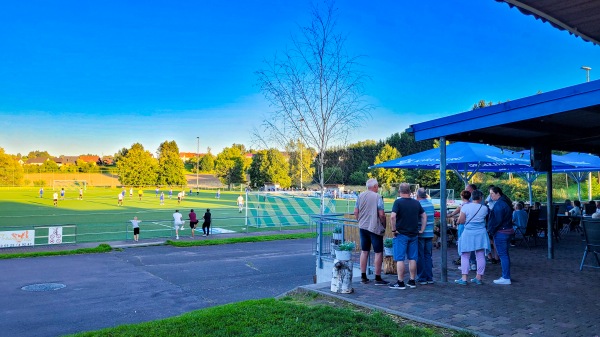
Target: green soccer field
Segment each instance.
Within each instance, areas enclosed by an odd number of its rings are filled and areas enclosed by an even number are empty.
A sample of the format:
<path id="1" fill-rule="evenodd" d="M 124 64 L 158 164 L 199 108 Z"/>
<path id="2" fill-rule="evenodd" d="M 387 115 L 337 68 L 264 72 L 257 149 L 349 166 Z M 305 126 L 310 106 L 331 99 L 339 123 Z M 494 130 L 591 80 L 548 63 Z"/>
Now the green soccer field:
<path id="1" fill-rule="evenodd" d="M 191 209 L 195 210 L 200 221 L 207 208 L 211 209 L 213 221 L 211 227 L 218 233 L 276 230 L 285 226 L 286 229 L 299 228 L 306 228 L 308 220 L 305 214 L 312 213 L 310 209 L 297 206 L 281 212 L 300 214 L 288 222 L 268 221 L 268 226 L 256 226 L 257 221 L 246 221 L 246 212 L 239 213 L 236 202 L 239 192 L 222 191 L 218 200 L 215 191 L 200 191 L 198 196 L 195 192 L 190 195 L 188 190 L 180 205 L 177 201 L 178 190 L 173 190 L 173 195 L 170 199 L 168 190 L 161 189 L 165 194 L 164 205 L 160 205 L 159 198 L 153 188 L 144 189 L 141 201 L 138 195 L 138 189 L 134 189 L 132 197 L 127 188 L 122 207 L 118 205 L 118 195 L 122 189 L 88 187 L 84 193 L 83 200 L 79 200 L 79 193 L 77 188 L 66 189 L 65 200 L 60 200 L 60 194 L 57 208 L 53 206 L 52 189 L 47 187 L 41 199 L 38 188 L 8 188 L 0 189 L 0 230 L 19 230 L 36 228 L 36 243 L 46 240 L 47 231 L 46 226 L 63 226 L 63 234 L 65 241 L 69 238 L 78 242 L 96 242 L 132 239 L 132 230 L 129 221 L 136 215 L 141 222 L 141 238 L 173 236 L 172 215 L 177 208 L 186 220 Z M 253 217 L 253 207 L 261 208 L 260 202 L 253 201 L 249 206 L 248 215 Z M 185 228 L 180 234 L 190 235 L 189 221 L 186 221 Z M 77 225 L 70 227 L 66 225 Z"/>

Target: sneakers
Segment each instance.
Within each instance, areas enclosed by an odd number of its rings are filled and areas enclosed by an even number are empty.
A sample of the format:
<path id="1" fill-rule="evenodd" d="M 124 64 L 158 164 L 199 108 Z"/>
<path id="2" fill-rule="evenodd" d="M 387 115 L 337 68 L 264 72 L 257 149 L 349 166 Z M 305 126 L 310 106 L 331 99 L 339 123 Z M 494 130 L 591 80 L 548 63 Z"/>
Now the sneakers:
<path id="1" fill-rule="evenodd" d="M 428 283 L 428 281 L 427 281 L 421 280 L 423 281 L 418 281 L 419 284 L 423 285 L 427 285 Z"/>
<path id="2" fill-rule="evenodd" d="M 361 283 L 366 284 L 370 282 L 370 279 L 366 278 L 361 278 Z"/>
<path id="3" fill-rule="evenodd" d="M 429 280 L 428 279 L 427 284 L 433 284 L 436 283 L 432 280 Z"/>
<path id="4" fill-rule="evenodd" d="M 502 277 L 499 278 L 499 279 L 492 281 L 495 283 L 493 284 L 505 285 L 509 285 L 511 284 L 511 280 L 509 279 L 505 279 Z"/>
<path id="5" fill-rule="evenodd" d="M 472 271 L 476 271 L 477 269 L 477 265 L 472 263 L 471 265 L 470 263 L 470 270 Z"/>
<path id="6" fill-rule="evenodd" d="M 406 289 L 405 283 L 402 281 L 397 281 L 396 283 L 389 285 L 389 288 L 392 289 Z"/>
<path id="7" fill-rule="evenodd" d="M 407 285 L 411 288 L 416 288 L 416 284 L 415 280 L 409 280 L 407 283 Z"/>
<path id="8" fill-rule="evenodd" d="M 205 237 L 208 235 L 204 234 L 201 236 Z"/>
<path id="9" fill-rule="evenodd" d="M 382 279 L 380 280 L 375 280 L 374 284 L 377 286 L 389 285 L 390 282 L 386 281 Z"/>
<path id="10" fill-rule="evenodd" d="M 179 236 L 176 236 L 176 239 L 179 239 Z"/>
<path id="11" fill-rule="evenodd" d="M 460 279 L 458 279 L 454 281 L 456 284 L 460 285 L 465 286 L 467 285 L 467 281 Z"/>
<path id="12" fill-rule="evenodd" d="M 473 283 L 477 285 L 482 285 L 483 283 L 480 279 L 474 278 L 470 280 L 472 284 Z"/>

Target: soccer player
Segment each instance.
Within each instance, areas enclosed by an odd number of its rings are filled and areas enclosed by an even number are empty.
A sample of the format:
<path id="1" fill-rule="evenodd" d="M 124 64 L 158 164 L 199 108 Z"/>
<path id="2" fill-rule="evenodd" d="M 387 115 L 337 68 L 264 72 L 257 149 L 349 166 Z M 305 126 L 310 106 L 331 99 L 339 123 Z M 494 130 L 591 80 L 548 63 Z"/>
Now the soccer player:
<path id="1" fill-rule="evenodd" d="M 42 186 L 39 191 L 40 198 L 43 198 L 43 195 L 44 191 Z"/>
<path id="2" fill-rule="evenodd" d="M 58 194 L 59 193 L 55 192 L 53 194 L 53 202 L 55 207 L 57 206 L 58 198 Z"/>
<path id="3" fill-rule="evenodd" d="M 162 192 L 161 191 L 159 199 L 160 201 L 160 205 L 164 205 L 164 193 Z"/>
<path id="4" fill-rule="evenodd" d="M 124 194 L 123 193 L 119 193 L 118 196 L 118 206 L 122 206 Z"/>
<path id="5" fill-rule="evenodd" d="M 173 212 L 173 217 L 174 221 L 173 224 L 176 234 L 176 239 L 179 239 L 179 235 L 178 234 L 180 227 L 183 228 L 183 224 L 182 215 L 177 209 L 174 214 Z"/>
<path id="6" fill-rule="evenodd" d="M 79 200 L 83 200 L 83 191 L 80 187 L 79 192 Z"/>
<path id="7" fill-rule="evenodd" d="M 139 200 L 142 200 L 143 194 L 143 190 L 140 188 L 138 192 Z"/>
<path id="8" fill-rule="evenodd" d="M 139 241 L 139 234 L 140 230 L 139 223 L 143 222 L 140 220 L 138 220 L 137 216 L 134 216 L 134 219 L 129 221 L 131 222 L 133 227 L 134 241 Z"/>
<path id="9" fill-rule="evenodd" d="M 239 213 L 242 213 L 243 208 L 244 204 L 244 199 L 242 195 L 240 194 L 238 198 L 237 197 L 237 202 L 239 210 Z"/>
<path id="10" fill-rule="evenodd" d="M 61 198 L 61 200 L 64 200 L 65 198 L 65 193 L 64 186 L 61 190 L 60 194 Z"/>

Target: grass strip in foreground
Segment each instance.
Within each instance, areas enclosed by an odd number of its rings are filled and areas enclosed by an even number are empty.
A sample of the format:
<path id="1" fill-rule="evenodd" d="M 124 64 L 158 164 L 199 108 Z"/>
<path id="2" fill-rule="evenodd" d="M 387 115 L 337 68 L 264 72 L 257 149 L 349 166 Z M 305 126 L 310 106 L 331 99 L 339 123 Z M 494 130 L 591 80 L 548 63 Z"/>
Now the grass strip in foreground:
<path id="1" fill-rule="evenodd" d="M 312 306 L 297 302 L 288 296 L 280 300 L 271 299 L 253 300 L 220 306 L 194 311 L 175 317 L 138 324 L 124 325 L 106 329 L 72 335 L 76 337 L 91 336 L 158 336 L 179 337 L 202 336 L 283 336 L 304 337 L 327 336 L 354 336 L 363 337 L 385 336 L 398 337 L 431 336 L 448 336 L 432 329 L 410 325 L 399 325 L 390 316 L 380 312 L 365 313 L 345 308 L 332 307 L 322 304 Z M 465 336 L 465 333 L 450 333 L 450 336 Z"/>
<path id="2" fill-rule="evenodd" d="M 32 257 L 51 256 L 71 255 L 86 254 L 103 253 L 112 251 L 112 247 L 107 244 L 101 244 L 94 248 L 83 248 L 71 250 L 55 251 L 33 252 L 20 253 L 0 254 L 0 259 L 26 258 Z"/>
<path id="3" fill-rule="evenodd" d="M 257 242 L 263 242 L 280 240 L 303 239 L 312 238 L 316 237 L 316 233 L 295 233 L 293 234 L 279 234 L 259 236 L 238 237 L 234 238 L 216 239 L 210 239 L 194 241 L 179 241 L 167 240 L 166 244 L 178 247 L 205 246 L 210 245 L 216 245 L 240 243 Z"/>

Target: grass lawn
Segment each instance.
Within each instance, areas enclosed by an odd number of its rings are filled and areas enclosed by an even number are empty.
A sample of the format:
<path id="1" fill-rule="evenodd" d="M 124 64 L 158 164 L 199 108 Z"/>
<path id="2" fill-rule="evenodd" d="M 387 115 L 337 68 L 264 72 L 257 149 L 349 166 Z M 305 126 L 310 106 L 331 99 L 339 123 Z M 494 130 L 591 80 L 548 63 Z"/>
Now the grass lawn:
<path id="1" fill-rule="evenodd" d="M 467 333 L 427 326 L 408 321 L 402 318 L 363 308 L 352 306 L 345 302 L 323 297 L 312 293 L 297 292 L 278 300 L 272 299 L 254 300 L 236 303 L 194 311 L 175 317 L 138 324 L 124 325 L 106 329 L 72 335 L 77 337 L 92 336 L 159 336 L 178 337 L 201 336 L 288 336 L 298 337 L 333 336 L 363 336 L 367 337 L 380 336 L 416 337 L 421 336 L 457 336 L 461 337 L 474 336 Z"/>

